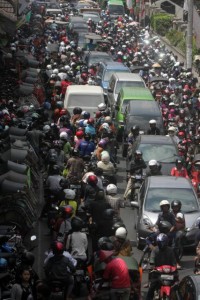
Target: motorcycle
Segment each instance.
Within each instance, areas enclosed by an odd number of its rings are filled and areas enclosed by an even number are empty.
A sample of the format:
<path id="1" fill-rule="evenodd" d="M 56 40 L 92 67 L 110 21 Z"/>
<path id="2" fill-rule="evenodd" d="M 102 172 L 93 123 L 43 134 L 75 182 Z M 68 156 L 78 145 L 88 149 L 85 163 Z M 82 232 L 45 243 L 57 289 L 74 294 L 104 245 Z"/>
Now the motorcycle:
<path id="1" fill-rule="evenodd" d="M 155 269 L 150 273 L 153 281 L 153 278 L 155 281 L 155 276 L 157 277 L 158 275 L 158 280 L 160 283 L 160 288 L 154 293 L 157 293 L 158 297 L 158 299 L 163 300 L 167 300 L 171 299 L 171 291 L 172 287 L 176 285 L 178 281 L 178 278 L 177 271 L 176 267 L 167 265 L 161 265 L 163 266 L 155 267 Z"/>

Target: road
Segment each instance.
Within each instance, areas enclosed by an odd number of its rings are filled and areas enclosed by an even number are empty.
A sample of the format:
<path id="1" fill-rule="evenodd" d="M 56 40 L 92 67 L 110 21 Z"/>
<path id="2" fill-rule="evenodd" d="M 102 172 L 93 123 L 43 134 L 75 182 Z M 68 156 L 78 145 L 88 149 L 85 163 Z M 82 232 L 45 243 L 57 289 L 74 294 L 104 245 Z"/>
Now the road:
<path id="1" fill-rule="evenodd" d="M 50 243 L 50 238 L 49 231 L 47 227 L 45 218 L 41 218 L 38 222 L 36 227 L 30 234 L 37 234 L 37 242 L 37 246 L 34 251 L 36 259 L 34 266 L 35 269 L 38 273 L 40 277 L 43 277 L 43 263 L 45 256 L 45 251 L 48 250 Z M 137 211 L 131 208 L 127 207 L 121 209 L 121 216 L 127 228 L 128 232 L 128 238 L 132 241 L 133 247 L 134 256 L 139 262 L 142 252 L 135 247 L 136 243 L 136 236 L 135 223 L 137 216 Z M 194 257 L 194 253 L 188 252 L 190 253 L 184 253 L 181 264 L 183 268 L 179 273 L 181 279 L 186 275 L 192 274 L 193 270 L 194 262 L 193 263 Z M 121 150 L 119 156 L 120 163 L 118 166 L 118 174 L 117 172 L 118 180 L 118 185 L 119 193 L 122 197 L 126 186 L 125 159 L 120 156 Z M 142 287 L 147 280 L 147 273 L 143 273 Z M 145 295 L 148 289 L 142 288 L 142 299 L 145 299 Z"/>

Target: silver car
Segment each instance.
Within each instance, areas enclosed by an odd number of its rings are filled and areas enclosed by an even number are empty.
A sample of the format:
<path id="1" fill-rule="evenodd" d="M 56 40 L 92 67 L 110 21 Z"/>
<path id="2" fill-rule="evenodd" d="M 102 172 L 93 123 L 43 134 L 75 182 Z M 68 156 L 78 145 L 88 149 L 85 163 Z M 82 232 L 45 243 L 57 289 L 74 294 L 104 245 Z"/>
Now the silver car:
<path id="1" fill-rule="evenodd" d="M 200 204 L 195 191 L 191 183 L 188 179 L 182 177 L 164 176 L 152 176 L 146 178 L 138 193 L 138 202 L 131 202 L 131 206 L 138 209 L 138 215 L 136 223 L 137 239 L 137 244 L 138 248 L 142 248 L 145 244 L 145 238 L 152 232 L 148 229 L 154 226 L 157 220 L 158 215 L 160 211 L 160 207 L 159 204 L 161 200 L 168 200 L 170 203 L 174 200 L 180 200 L 182 203 L 182 211 L 184 214 L 186 223 L 184 247 L 191 247 L 195 246 L 195 239 L 197 231 L 200 230 L 198 227 L 198 222 L 200 219 Z"/>

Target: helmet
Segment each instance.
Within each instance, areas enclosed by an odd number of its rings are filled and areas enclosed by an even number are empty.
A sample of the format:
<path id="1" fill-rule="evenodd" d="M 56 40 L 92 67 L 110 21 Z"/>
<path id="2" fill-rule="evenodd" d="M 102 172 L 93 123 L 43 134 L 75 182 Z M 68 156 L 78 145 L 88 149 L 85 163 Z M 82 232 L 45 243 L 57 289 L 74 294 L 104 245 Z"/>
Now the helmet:
<path id="1" fill-rule="evenodd" d="M 82 219 L 78 217 L 77 218 L 76 216 L 72 218 L 71 222 L 71 226 L 73 231 L 80 231 L 83 227 L 84 224 L 83 223 Z"/>
<path id="2" fill-rule="evenodd" d="M 113 250 L 113 245 L 111 241 L 108 237 L 101 237 L 98 241 L 98 248 L 101 250 Z"/>
<path id="3" fill-rule="evenodd" d="M 67 140 L 68 138 L 68 134 L 65 132 L 61 132 L 60 135 L 60 139 L 63 140 Z"/>
<path id="4" fill-rule="evenodd" d="M 69 218 L 72 216 L 74 211 L 73 212 L 73 207 L 70 205 L 65 205 L 67 206 L 62 206 L 61 208 L 61 212 L 64 217 L 68 219 Z"/>
<path id="5" fill-rule="evenodd" d="M 96 185 L 98 181 L 98 179 L 96 175 L 89 175 L 87 179 L 87 183 L 91 184 Z"/>
<path id="6" fill-rule="evenodd" d="M 98 110 L 100 111 L 104 111 L 106 108 L 106 104 L 104 103 L 100 103 L 98 106 Z"/>
<path id="7" fill-rule="evenodd" d="M 4 258 L 0 258 L 0 273 L 3 273 L 7 271 L 8 263 L 6 259 Z"/>
<path id="8" fill-rule="evenodd" d="M 76 134 L 77 138 L 82 138 L 84 136 L 84 132 L 81 130 L 77 131 Z"/>
<path id="9" fill-rule="evenodd" d="M 105 147 L 107 143 L 105 139 L 101 139 L 98 144 L 99 147 L 104 148 L 105 148 Z"/>
<path id="10" fill-rule="evenodd" d="M 95 118 L 100 118 L 102 115 L 101 111 L 97 111 L 95 115 L 97 117 Z"/>
<path id="11" fill-rule="evenodd" d="M 140 129 L 138 125 L 134 125 L 131 129 L 132 132 L 139 132 Z"/>
<path id="12" fill-rule="evenodd" d="M 167 205 L 170 207 L 170 204 L 168 200 L 162 200 L 160 203 L 160 207 Z"/>
<path id="13" fill-rule="evenodd" d="M 119 221 L 115 222 L 113 226 L 112 227 L 112 228 L 114 232 L 115 233 L 118 228 L 123 227 L 125 228 L 125 226 L 122 221 Z"/>
<path id="14" fill-rule="evenodd" d="M 35 257 L 33 253 L 26 251 L 28 252 L 23 253 L 22 258 L 23 265 L 24 264 L 29 266 L 33 266 L 35 259 Z"/>
<path id="15" fill-rule="evenodd" d="M 171 203 L 171 208 L 175 207 L 179 207 L 179 209 L 180 209 L 182 205 L 181 201 L 177 200 L 173 200 Z"/>
<path id="16" fill-rule="evenodd" d="M 101 250 L 99 252 L 99 259 L 102 263 L 103 262 L 107 259 L 111 257 L 113 255 L 113 251 Z"/>
<path id="17" fill-rule="evenodd" d="M 51 244 L 51 248 L 53 252 L 53 254 L 62 254 L 64 250 L 64 246 L 63 243 L 56 241 L 55 241 Z"/>
<path id="18" fill-rule="evenodd" d="M 84 111 L 80 114 L 82 115 L 84 119 L 89 119 L 90 117 L 90 113 L 86 111 Z"/>
<path id="19" fill-rule="evenodd" d="M 69 180 L 66 178 L 61 178 L 60 182 L 59 183 L 60 186 L 64 189 L 66 189 L 69 185 Z"/>
<path id="20" fill-rule="evenodd" d="M 173 126 L 171 126 L 168 128 L 168 132 L 172 131 L 173 132 L 177 131 L 175 130 L 177 129 Z"/>
<path id="21" fill-rule="evenodd" d="M 127 230 L 123 227 L 119 227 L 116 231 L 115 233 L 115 237 L 123 239 L 126 239 L 127 234 Z"/>
<path id="22" fill-rule="evenodd" d="M 172 228 L 172 224 L 167 221 L 160 221 L 158 226 L 160 233 L 165 233 L 165 234 L 169 233 L 170 229 Z"/>
<path id="23" fill-rule="evenodd" d="M 77 114 L 81 114 L 82 113 L 82 109 L 79 107 L 75 107 L 73 110 L 73 114 L 76 115 Z"/>
<path id="24" fill-rule="evenodd" d="M 110 116 L 106 116 L 104 121 L 109 124 L 110 122 L 111 124 L 112 120 Z"/>
<path id="25" fill-rule="evenodd" d="M 176 166 L 178 164 L 182 164 L 183 166 L 183 160 L 181 158 L 177 158 L 176 161 Z"/>
<path id="26" fill-rule="evenodd" d="M 106 191 L 108 195 L 115 194 L 117 194 L 117 186 L 113 184 L 109 184 L 106 188 Z"/>
<path id="27" fill-rule="evenodd" d="M 183 139 L 185 136 L 185 132 L 181 131 L 179 131 L 178 134 L 177 134 L 180 139 Z"/>
<path id="28" fill-rule="evenodd" d="M 77 149 L 73 149 L 71 153 L 72 155 L 73 156 L 77 156 L 75 157 L 79 156 L 79 151 Z"/>
<path id="29" fill-rule="evenodd" d="M 64 189 L 63 191 L 65 194 L 65 199 L 72 200 L 74 200 L 76 195 L 75 191 L 71 189 Z"/>
<path id="30" fill-rule="evenodd" d="M 156 160 L 152 159 L 153 160 L 150 160 L 148 164 L 150 168 L 157 166 L 158 166 L 158 164 Z"/>
<path id="31" fill-rule="evenodd" d="M 103 215 L 104 219 L 108 220 L 112 220 L 114 216 L 115 212 L 113 209 L 109 208 L 105 210 Z"/>
<path id="32" fill-rule="evenodd" d="M 157 244 L 159 248 L 160 249 L 161 249 L 165 248 L 168 244 L 168 236 L 166 234 L 162 233 L 160 233 L 157 237 L 156 242 L 157 240 Z"/>
<path id="33" fill-rule="evenodd" d="M 156 121 L 156 120 L 153 119 L 149 121 L 149 123 L 150 125 L 158 123 Z"/>
<path id="34" fill-rule="evenodd" d="M 52 168 L 52 173 L 55 175 L 60 173 L 60 166 L 58 165 L 53 165 Z"/>
<path id="35" fill-rule="evenodd" d="M 89 118 L 87 124 L 91 124 L 89 125 L 94 124 L 94 118 Z"/>
<path id="36" fill-rule="evenodd" d="M 51 127 L 49 125 L 45 125 L 43 128 L 44 133 L 48 133 L 50 131 Z"/>
<path id="37" fill-rule="evenodd" d="M 135 153 L 135 157 L 138 158 L 139 156 L 139 159 L 142 155 L 142 152 L 140 150 L 136 150 Z"/>
<path id="38" fill-rule="evenodd" d="M 67 115 L 68 112 L 67 109 L 63 108 L 60 110 L 60 116 Z"/>

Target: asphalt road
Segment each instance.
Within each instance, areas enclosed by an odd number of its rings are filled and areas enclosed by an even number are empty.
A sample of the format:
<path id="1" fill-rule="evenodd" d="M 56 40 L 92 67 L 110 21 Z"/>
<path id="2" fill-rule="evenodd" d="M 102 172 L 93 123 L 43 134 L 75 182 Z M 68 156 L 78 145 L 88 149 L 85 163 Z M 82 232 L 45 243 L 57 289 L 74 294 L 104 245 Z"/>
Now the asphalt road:
<path id="1" fill-rule="evenodd" d="M 36 228 L 31 231 L 30 235 L 36 234 L 37 238 L 33 245 L 37 247 L 33 251 L 36 259 L 35 261 L 34 268 L 41 278 L 43 277 L 43 262 L 45 257 L 45 253 L 48 249 L 50 244 L 50 238 L 49 231 L 47 227 L 45 218 L 41 218 L 38 222 Z M 132 241 L 133 247 L 134 257 L 139 261 L 143 252 L 136 248 L 136 235 L 135 224 L 137 217 L 137 211 L 129 207 L 121 208 L 121 216 L 127 228 L 128 232 L 128 238 Z M 185 276 L 193 273 L 194 259 L 194 252 L 190 252 L 188 253 L 184 253 L 181 264 L 183 268 L 179 273 L 180 275 L 180 279 Z M 126 186 L 125 159 L 121 157 L 120 152 L 118 158 L 119 156 L 120 163 L 118 166 L 118 171 L 117 175 L 118 179 L 118 187 L 119 193 L 122 197 Z M 147 282 L 147 273 L 144 273 L 143 276 L 142 285 Z M 142 299 L 145 299 L 145 295 L 148 289 L 142 288 Z"/>

